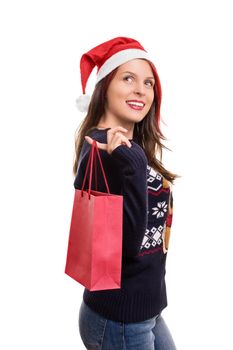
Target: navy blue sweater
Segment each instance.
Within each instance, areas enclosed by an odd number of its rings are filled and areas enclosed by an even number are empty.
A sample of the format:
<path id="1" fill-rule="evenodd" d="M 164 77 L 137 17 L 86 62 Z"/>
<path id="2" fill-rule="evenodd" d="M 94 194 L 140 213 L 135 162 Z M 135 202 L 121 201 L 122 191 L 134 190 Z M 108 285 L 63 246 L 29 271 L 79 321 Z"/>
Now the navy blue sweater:
<path id="1" fill-rule="evenodd" d="M 99 150 L 109 187 L 110 193 L 123 195 L 123 238 L 122 261 L 122 276 L 120 289 L 97 291 L 90 291 L 85 288 L 83 295 L 84 302 L 94 311 L 106 318 L 116 321 L 128 323 L 133 322 L 140 322 L 153 317 L 161 312 L 167 305 L 167 301 L 165 277 L 165 267 L 171 223 L 173 202 L 170 183 L 159 173 L 149 166 L 145 152 L 134 139 L 130 139 L 132 147 L 121 145 L 114 149 L 110 156 L 105 150 Z M 77 189 L 81 189 L 91 146 L 88 142 L 84 141 L 79 160 L 77 172 L 73 185 Z M 95 129 L 90 130 L 87 134 L 99 142 L 107 143 L 107 129 Z M 97 160 L 98 191 L 107 192 L 103 177 Z M 88 177 L 84 188 L 88 189 Z M 94 180 L 92 187 L 94 190 Z"/>

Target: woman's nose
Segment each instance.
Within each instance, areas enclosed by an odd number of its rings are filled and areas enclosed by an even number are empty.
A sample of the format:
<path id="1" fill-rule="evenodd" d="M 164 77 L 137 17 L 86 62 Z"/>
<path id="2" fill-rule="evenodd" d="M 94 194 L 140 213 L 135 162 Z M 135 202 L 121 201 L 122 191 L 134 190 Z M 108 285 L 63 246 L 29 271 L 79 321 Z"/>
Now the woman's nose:
<path id="1" fill-rule="evenodd" d="M 135 87 L 135 93 L 137 94 L 144 95 L 145 93 L 145 87 L 143 83 L 137 83 Z"/>

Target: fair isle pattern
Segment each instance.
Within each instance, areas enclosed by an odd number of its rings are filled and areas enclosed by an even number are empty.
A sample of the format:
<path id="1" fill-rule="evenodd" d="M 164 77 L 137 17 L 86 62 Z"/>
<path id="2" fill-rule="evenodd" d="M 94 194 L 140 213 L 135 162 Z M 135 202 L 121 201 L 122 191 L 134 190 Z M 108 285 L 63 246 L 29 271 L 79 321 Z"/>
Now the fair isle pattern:
<path id="1" fill-rule="evenodd" d="M 172 220 L 173 199 L 172 196 L 171 183 L 164 178 L 159 172 L 155 171 L 151 166 L 147 165 L 148 210 L 148 223 L 138 256 L 142 256 L 146 254 L 151 254 L 163 250 L 164 254 L 168 251 L 168 247 L 170 236 L 170 232 Z"/>

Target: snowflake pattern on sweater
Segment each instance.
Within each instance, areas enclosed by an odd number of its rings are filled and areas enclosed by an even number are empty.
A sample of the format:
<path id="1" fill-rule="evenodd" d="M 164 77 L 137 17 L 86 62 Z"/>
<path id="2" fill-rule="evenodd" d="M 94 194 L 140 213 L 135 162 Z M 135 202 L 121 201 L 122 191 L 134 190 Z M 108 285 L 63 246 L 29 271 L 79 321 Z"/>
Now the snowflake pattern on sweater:
<path id="1" fill-rule="evenodd" d="M 169 243 L 171 226 L 172 222 L 173 206 L 173 199 L 171 187 L 173 185 L 167 180 L 158 172 L 154 169 L 151 166 L 147 165 L 148 203 L 148 222 L 146 231 L 142 241 L 141 247 L 138 256 L 142 256 L 146 254 L 151 254 L 163 250 L 164 253 L 167 253 Z"/>

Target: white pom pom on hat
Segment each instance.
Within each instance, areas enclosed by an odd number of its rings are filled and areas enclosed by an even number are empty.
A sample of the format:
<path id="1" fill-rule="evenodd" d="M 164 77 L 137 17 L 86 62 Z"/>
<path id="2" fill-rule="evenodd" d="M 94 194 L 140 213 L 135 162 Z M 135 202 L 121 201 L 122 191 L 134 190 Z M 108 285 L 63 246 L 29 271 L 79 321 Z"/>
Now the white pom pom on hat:
<path id="1" fill-rule="evenodd" d="M 75 102 L 76 102 L 76 106 L 80 112 L 87 112 L 88 110 L 89 105 L 91 97 L 90 96 L 85 94 L 86 95 L 81 95 L 77 98 Z"/>
<path id="2" fill-rule="evenodd" d="M 139 42 L 134 39 L 126 37 L 116 37 L 97 46 L 92 49 L 86 53 L 82 55 L 80 62 L 80 66 L 81 80 L 83 95 L 79 96 L 76 100 L 76 105 L 79 111 L 84 112 L 88 110 L 90 100 L 90 96 L 85 94 L 85 90 L 88 79 L 94 67 L 97 66 L 97 77 L 96 84 L 107 75 L 116 68 L 122 64 L 136 58 L 143 58 L 147 59 L 151 62 L 153 71 L 156 76 L 157 74 L 156 69 L 151 61 L 147 52 L 142 46 Z"/>

